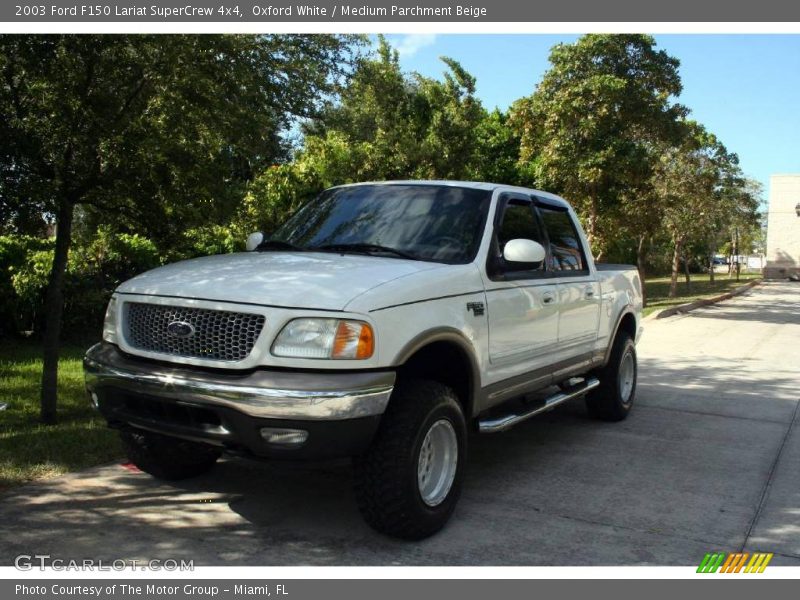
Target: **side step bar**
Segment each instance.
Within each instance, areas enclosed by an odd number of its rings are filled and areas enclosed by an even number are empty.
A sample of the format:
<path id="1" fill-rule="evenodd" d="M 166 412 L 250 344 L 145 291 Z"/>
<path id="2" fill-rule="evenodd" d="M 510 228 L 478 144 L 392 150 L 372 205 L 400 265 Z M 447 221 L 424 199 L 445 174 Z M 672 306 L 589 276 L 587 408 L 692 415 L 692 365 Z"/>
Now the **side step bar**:
<path id="1" fill-rule="evenodd" d="M 479 421 L 479 433 L 494 433 L 504 431 L 519 423 L 545 411 L 549 410 L 562 403 L 582 395 L 597 387 L 601 384 L 598 379 L 592 377 L 573 387 L 555 394 L 545 399 L 543 404 L 536 406 L 529 411 L 518 414 L 511 414 L 496 418 Z"/>

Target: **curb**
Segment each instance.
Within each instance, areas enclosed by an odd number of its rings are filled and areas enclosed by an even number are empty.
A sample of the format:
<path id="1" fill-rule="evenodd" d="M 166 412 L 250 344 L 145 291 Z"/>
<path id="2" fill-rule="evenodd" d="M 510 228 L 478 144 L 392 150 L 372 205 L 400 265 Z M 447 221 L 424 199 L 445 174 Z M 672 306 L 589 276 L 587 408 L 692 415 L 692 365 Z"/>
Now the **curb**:
<path id="1" fill-rule="evenodd" d="M 679 314 L 684 314 L 701 307 L 713 304 L 735 297 L 756 286 L 762 283 L 764 279 L 757 279 L 735 288 L 731 291 L 714 297 L 701 299 L 688 303 L 672 307 L 653 314 L 648 316 L 645 320 L 656 320 L 665 318 Z"/>

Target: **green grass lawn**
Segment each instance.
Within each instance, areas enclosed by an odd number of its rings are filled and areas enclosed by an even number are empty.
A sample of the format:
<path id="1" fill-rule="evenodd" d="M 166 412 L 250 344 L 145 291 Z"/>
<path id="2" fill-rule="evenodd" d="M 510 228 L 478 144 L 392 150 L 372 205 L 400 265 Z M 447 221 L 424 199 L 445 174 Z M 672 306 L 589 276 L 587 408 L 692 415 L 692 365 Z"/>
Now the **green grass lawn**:
<path id="1" fill-rule="evenodd" d="M 55 475 L 107 462 L 123 455 L 115 433 L 105 427 L 105 423 L 90 405 L 84 388 L 81 361 L 85 347 L 67 347 L 62 350 L 59 375 L 58 425 L 44 426 L 39 421 L 39 394 L 42 363 L 40 345 L 32 342 L 4 341 L 0 343 L 0 404 L 7 404 L 6 410 L 0 410 L 0 491 L 31 480 Z"/>
<path id="2" fill-rule="evenodd" d="M 676 298 L 668 298 L 670 277 L 647 279 L 645 283 L 648 305 L 644 310 L 645 317 L 651 313 L 706 297 L 712 297 L 729 291 L 754 279 L 761 278 L 760 273 L 741 273 L 739 282 L 734 278 L 729 279 L 727 275 L 716 273 L 713 285 L 709 280 L 709 274 L 692 274 L 690 286 L 688 288 L 683 276 L 679 277 Z"/>

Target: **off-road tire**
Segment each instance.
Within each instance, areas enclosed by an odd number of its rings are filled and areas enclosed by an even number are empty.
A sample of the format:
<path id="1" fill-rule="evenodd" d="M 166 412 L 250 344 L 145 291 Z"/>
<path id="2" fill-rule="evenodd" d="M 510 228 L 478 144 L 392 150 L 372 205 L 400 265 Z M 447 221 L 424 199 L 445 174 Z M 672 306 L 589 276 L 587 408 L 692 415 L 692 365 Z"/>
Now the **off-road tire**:
<path id="1" fill-rule="evenodd" d="M 635 399 L 638 369 L 635 346 L 631 337 L 626 333 L 620 332 L 615 339 L 609 360 L 605 367 L 598 370 L 593 374 L 600 380 L 600 386 L 588 393 L 586 397 L 586 405 L 588 413 L 594 418 L 607 421 L 619 421 L 625 419 L 630 411 Z"/>
<path id="2" fill-rule="evenodd" d="M 166 480 L 179 480 L 201 475 L 211 469 L 221 454 L 219 449 L 207 445 L 134 429 L 119 431 L 128 459 L 141 470 L 159 479 Z"/>
<path id="3" fill-rule="evenodd" d="M 354 459 L 355 491 L 358 506 L 366 522 L 376 530 L 389 536 L 411 540 L 423 539 L 439 531 L 449 519 L 459 498 L 466 458 L 466 427 L 464 415 L 456 395 L 452 389 L 440 383 L 427 380 L 412 380 L 401 383 L 396 387 L 375 439 L 366 453 Z M 442 427 L 455 435 L 457 450 L 449 454 L 456 457 L 454 478 L 444 498 L 434 506 L 429 506 L 423 499 L 418 478 L 418 468 L 423 441 L 433 426 Z"/>

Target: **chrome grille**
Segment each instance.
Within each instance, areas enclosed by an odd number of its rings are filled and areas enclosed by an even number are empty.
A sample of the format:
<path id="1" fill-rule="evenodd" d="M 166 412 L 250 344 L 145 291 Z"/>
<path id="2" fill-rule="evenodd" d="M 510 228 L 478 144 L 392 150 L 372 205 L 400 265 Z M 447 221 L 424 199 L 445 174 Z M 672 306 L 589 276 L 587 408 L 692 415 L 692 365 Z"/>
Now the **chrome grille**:
<path id="1" fill-rule="evenodd" d="M 257 314 L 128 302 L 126 306 L 124 323 L 127 343 L 132 347 L 151 352 L 180 356 L 225 361 L 239 361 L 245 359 L 252 350 L 265 322 L 265 316 Z"/>

